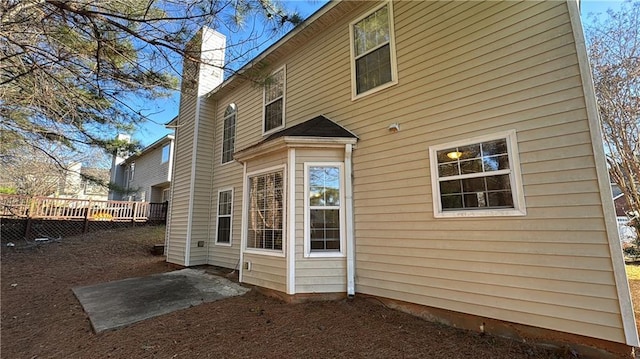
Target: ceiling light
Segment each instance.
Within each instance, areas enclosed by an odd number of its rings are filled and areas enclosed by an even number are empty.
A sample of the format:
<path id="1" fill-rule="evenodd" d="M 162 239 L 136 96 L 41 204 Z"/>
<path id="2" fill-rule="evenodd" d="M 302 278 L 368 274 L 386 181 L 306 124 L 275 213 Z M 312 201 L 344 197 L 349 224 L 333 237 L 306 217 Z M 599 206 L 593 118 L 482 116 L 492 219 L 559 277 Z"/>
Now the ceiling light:
<path id="1" fill-rule="evenodd" d="M 462 152 L 457 151 L 453 151 L 446 154 L 447 157 L 454 160 L 458 159 L 462 156 Z"/>

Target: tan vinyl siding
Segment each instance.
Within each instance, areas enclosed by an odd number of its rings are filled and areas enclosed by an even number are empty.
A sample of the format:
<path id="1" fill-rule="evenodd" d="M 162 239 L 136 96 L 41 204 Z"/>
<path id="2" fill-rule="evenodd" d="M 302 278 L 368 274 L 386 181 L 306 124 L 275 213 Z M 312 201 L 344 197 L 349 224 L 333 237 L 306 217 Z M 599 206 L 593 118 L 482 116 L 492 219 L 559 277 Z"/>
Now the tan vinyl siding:
<path id="1" fill-rule="evenodd" d="M 357 291 L 468 313 L 619 341 L 623 341 L 620 316 L 595 172 L 590 137 L 568 16 L 564 3 L 493 3 L 428 4 L 431 11 L 442 5 L 442 12 L 419 12 L 420 3 L 395 3 L 400 88 L 409 97 L 421 101 L 393 101 L 396 89 L 367 99 L 365 119 L 353 121 L 361 140 L 354 154 L 354 186 L 357 245 Z M 516 129 L 528 215 L 514 218 L 433 219 L 428 156 L 426 150 L 429 145 L 495 132 L 503 129 Z M 392 136 L 384 132 L 384 123 L 365 120 L 374 115 L 383 118 L 393 118 L 401 123 L 402 131 Z M 430 35 L 415 44 L 405 43 L 414 31 L 425 31 Z M 441 22 L 429 30 L 421 28 L 433 22 Z M 503 7 L 511 16 L 496 12 Z M 482 23 L 471 24 L 488 16 Z"/>
<path id="2" fill-rule="evenodd" d="M 304 232 L 304 217 L 306 193 L 304 191 L 304 164 L 308 162 L 344 162 L 344 149 L 296 149 L 296 206 L 295 271 L 295 293 L 346 293 L 346 257 L 332 258 L 304 257 L 304 243 L 305 239 Z"/>
<path id="3" fill-rule="evenodd" d="M 215 204 L 217 200 L 213 191 L 212 184 L 214 173 L 213 163 L 214 159 L 213 154 L 213 145 L 211 139 L 214 138 L 214 127 L 215 103 L 212 101 L 207 101 L 205 97 L 200 99 L 200 111 L 199 124 L 197 134 L 197 152 L 195 160 L 195 175 L 192 179 L 194 183 L 192 223 L 191 234 L 191 248 L 190 265 L 198 265 L 207 264 L 207 253 L 209 249 L 210 227 L 210 223 L 215 217 Z M 204 246 L 198 247 L 200 241 L 204 242 Z"/>
<path id="4" fill-rule="evenodd" d="M 249 284 L 284 292 L 286 291 L 286 259 L 283 257 L 270 256 L 250 253 L 245 253 L 243 261 L 246 262 L 251 262 L 251 271 L 243 270 L 243 282 Z"/>
<path id="5" fill-rule="evenodd" d="M 175 139 L 175 159 L 172 186 L 172 197 L 170 203 L 171 222 L 169 226 L 168 233 L 167 262 L 185 265 L 185 253 L 188 224 L 190 183 L 191 183 L 191 168 L 192 146 L 194 135 L 194 128 L 195 106 L 196 98 L 183 96 L 181 100 L 181 111 L 176 128 Z"/>
<path id="6" fill-rule="evenodd" d="M 256 285 L 275 290 L 285 292 L 286 290 L 286 259 L 284 255 L 288 238 L 284 238 L 282 252 L 276 251 L 282 256 L 265 255 L 257 253 L 260 249 L 247 249 L 254 252 L 252 253 L 245 252 L 243 261 L 252 263 L 252 271 L 243 271 L 243 281 L 249 284 Z M 269 170 L 266 172 L 277 171 L 282 171 L 283 175 L 283 182 L 285 189 L 283 196 L 284 204 L 286 201 L 288 190 L 285 185 L 288 183 L 288 173 L 286 167 L 288 155 L 286 150 L 270 154 L 253 160 L 247 164 L 247 174 Z M 287 219 L 287 208 L 283 214 L 283 225 L 284 233 L 286 233 Z M 238 217 L 235 221 L 240 221 L 242 217 Z M 241 231 L 246 230 L 243 227 Z"/>
<path id="7" fill-rule="evenodd" d="M 335 19 L 336 23 L 300 44 L 285 57 L 268 62 L 273 70 L 286 64 L 286 127 L 323 114 L 360 137 L 353 153 L 353 173 L 356 258 L 356 292 L 625 343 L 613 268 L 611 259 L 579 67 L 567 6 L 565 2 L 436 2 L 406 1 L 393 3 L 398 72 L 398 84 L 355 101 L 351 101 L 349 23 L 378 4 L 371 2 L 337 4 L 350 8 L 350 15 Z M 516 131 L 527 212 L 526 217 L 434 218 L 429 153 L 430 146 L 507 130 Z M 307 155 L 298 149 L 296 172 L 296 292 L 343 291 L 343 262 L 307 260 L 302 257 L 302 165 Z M 262 91 L 259 86 L 238 82 L 236 87 L 215 98 L 221 108 L 234 101 L 238 106 L 236 151 L 262 141 Z M 245 254 L 244 261 L 252 261 L 252 270 L 243 272 L 245 282 L 286 291 L 286 258 Z M 234 164 L 227 173 L 216 173 L 212 190 L 233 185 L 235 191 L 234 238 L 236 242 L 242 191 L 241 169 Z M 250 159 L 248 172 L 288 163 L 285 151 L 275 156 Z M 214 163 L 219 163 L 220 139 L 217 133 Z M 401 131 L 392 134 L 387 127 L 396 121 Z M 210 254 L 210 263 L 223 261 Z"/>
<path id="8" fill-rule="evenodd" d="M 215 116 L 214 130 L 213 155 L 212 159 L 214 176 L 213 180 L 210 231 L 208 242 L 209 249 L 207 259 L 207 264 L 228 268 L 239 269 L 239 260 L 240 254 L 242 229 L 241 225 L 242 221 L 243 181 L 242 177 L 243 169 L 243 165 L 235 161 L 223 164 L 221 164 L 223 131 L 223 124 L 224 112 L 229 103 L 236 101 L 232 99 L 227 104 L 219 100 Z M 218 191 L 223 189 L 233 189 L 232 222 L 232 229 L 231 246 L 224 244 L 216 246 L 217 220 Z M 238 112 L 236 115 L 236 123 L 242 120 L 243 112 L 243 108 L 238 107 Z M 237 151 L 238 147 L 236 144 L 235 148 Z M 215 102 L 212 99 L 208 101 Z"/>

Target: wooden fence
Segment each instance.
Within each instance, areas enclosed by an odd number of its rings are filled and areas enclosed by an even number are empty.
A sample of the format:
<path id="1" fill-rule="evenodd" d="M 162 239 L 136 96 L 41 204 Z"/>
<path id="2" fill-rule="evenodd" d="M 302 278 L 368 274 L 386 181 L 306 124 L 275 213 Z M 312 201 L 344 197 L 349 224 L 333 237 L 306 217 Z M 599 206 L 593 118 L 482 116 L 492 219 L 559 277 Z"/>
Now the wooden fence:
<path id="1" fill-rule="evenodd" d="M 105 201 L 61 198 L 39 197 L 0 194 L 0 223 L 2 227 L 2 239 L 17 238 L 23 238 L 28 239 L 40 236 L 49 236 L 55 232 L 59 236 L 66 236 L 89 232 L 100 229 L 119 228 L 125 226 L 145 223 L 162 224 L 166 222 L 168 203 L 131 202 L 127 201 Z"/>
<path id="2" fill-rule="evenodd" d="M 160 220 L 166 219 L 167 203 L 132 202 L 128 201 L 105 201 L 63 198 L 39 197 L 0 194 L 0 217 L 12 217 L 42 219 L 77 219 L 111 221 L 137 221 Z"/>

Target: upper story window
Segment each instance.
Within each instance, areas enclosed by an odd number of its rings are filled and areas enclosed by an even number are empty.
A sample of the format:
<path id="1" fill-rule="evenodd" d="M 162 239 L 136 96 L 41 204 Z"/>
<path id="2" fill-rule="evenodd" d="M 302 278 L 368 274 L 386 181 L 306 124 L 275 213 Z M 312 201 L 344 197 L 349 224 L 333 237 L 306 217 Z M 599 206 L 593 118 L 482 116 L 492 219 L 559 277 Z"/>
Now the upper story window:
<path id="1" fill-rule="evenodd" d="M 263 132 L 264 134 L 269 133 L 284 127 L 284 117 L 285 85 L 286 78 L 285 67 L 282 68 L 273 73 L 266 81 L 264 88 L 264 111 Z"/>
<path id="2" fill-rule="evenodd" d="M 430 147 L 430 158 L 435 217 L 484 216 L 509 216 L 526 214 L 515 131 L 510 131 L 502 133 Z"/>
<path id="3" fill-rule="evenodd" d="M 352 23 L 350 28 L 352 61 L 352 94 L 354 99 L 364 94 L 382 89 L 397 83 L 397 73 L 395 57 L 395 48 L 393 30 L 392 2 L 388 2 L 374 10 L 370 13 Z"/>
<path id="4" fill-rule="evenodd" d="M 236 118 L 237 109 L 235 104 L 230 104 L 225 111 L 224 115 L 223 126 L 223 132 L 222 155 L 222 163 L 226 163 L 232 161 L 233 159 L 235 136 Z"/>
<path id="5" fill-rule="evenodd" d="M 169 161 L 170 151 L 170 144 L 166 144 L 162 149 L 162 158 L 161 162 L 162 164 L 165 163 Z"/>

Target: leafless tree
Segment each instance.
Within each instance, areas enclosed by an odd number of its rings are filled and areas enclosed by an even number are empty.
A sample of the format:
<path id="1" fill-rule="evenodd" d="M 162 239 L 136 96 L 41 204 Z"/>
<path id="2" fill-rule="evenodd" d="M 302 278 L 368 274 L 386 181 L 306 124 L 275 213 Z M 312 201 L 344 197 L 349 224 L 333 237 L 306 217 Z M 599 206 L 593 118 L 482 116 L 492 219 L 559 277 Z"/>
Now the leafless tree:
<path id="1" fill-rule="evenodd" d="M 592 22 L 586 29 L 589 56 L 591 64 L 604 140 L 607 161 L 611 178 L 620 187 L 627 201 L 632 225 L 639 228 L 640 202 L 640 2 L 624 2 L 617 11 L 610 10 L 603 16 L 592 16 Z"/>

